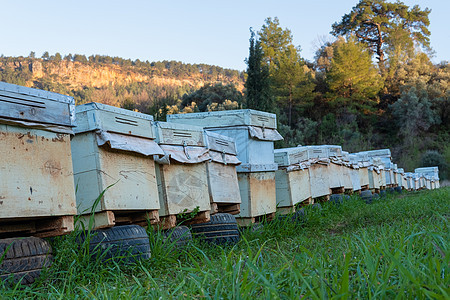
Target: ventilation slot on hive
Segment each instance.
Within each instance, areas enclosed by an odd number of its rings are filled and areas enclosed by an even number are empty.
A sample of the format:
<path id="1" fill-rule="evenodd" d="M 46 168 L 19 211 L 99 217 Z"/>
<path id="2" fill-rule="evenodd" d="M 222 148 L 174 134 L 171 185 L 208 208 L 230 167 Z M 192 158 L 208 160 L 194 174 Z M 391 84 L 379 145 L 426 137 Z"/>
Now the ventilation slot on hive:
<path id="1" fill-rule="evenodd" d="M 132 120 L 119 117 L 115 117 L 115 121 L 118 123 L 123 124 L 134 126 L 138 126 L 138 125 L 137 121 Z"/>

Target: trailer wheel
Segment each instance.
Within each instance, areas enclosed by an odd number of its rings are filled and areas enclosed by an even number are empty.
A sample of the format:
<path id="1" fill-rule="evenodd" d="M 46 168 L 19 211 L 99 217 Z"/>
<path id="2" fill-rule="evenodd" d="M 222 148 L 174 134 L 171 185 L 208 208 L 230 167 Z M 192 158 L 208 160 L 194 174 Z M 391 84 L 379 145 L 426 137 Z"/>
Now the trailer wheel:
<path id="1" fill-rule="evenodd" d="M 234 216 L 230 214 L 226 213 L 219 213 L 212 216 L 211 217 L 210 221 L 205 223 L 192 225 L 192 232 L 194 236 L 198 236 L 204 241 L 213 243 L 218 245 L 229 244 L 236 244 L 239 240 L 240 237 L 236 220 Z"/>
<path id="2" fill-rule="evenodd" d="M 175 243 L 177 247 L 183 247 L 189 243 L 192 239 L 192 235 L 188 227 L 186 226 L 177 226 L 177 227 L 167 230 L 163 232 L 164 240 L 164 242 Z"/>
<path id="3" fill-rule="evenodd" d="M 51 246 L 48 242 L 40 238 L 32 237 L 25 238 L 16 238 L 0 239 L 0 280 L 5 280 L 11 277 L 14 283 L 21 281 L 22 284 L 31 284 L 39 277 L 43 268 L 47 268 L 51 266 L 53 259 Z"/>
<path id="4" fill-rule="evenodd" d="M 151 255 L 150 248 L 149 238 L 144 228 L 137 225 L 123 225 L 106 229 L 96 230 L 92 231 L 89 240 L 89 253 L 93 256 L 101 255 L 103 261 L 111 259 L 115 259 L 127 262 L 135 262 L 139 260 L 149 259 Z M 88 237 L 85 231 L 80 237 L 80 242 L 84 242 Z"/>

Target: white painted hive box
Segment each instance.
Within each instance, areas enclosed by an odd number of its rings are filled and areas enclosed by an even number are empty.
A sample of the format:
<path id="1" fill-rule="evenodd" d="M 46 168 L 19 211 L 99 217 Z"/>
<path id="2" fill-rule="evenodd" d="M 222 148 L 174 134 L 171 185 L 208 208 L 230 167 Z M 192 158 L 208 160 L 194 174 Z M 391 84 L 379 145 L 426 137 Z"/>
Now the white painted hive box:
<path id="1" fill-rule="evenodd" d="M 276 182 L 276 191 L 277 207 L 291 207 L 310 198 L 311 196 L 311 187 L 309 175 L 308 165 L 304 163 L 308 160 L 308 150 L 302 147 L 297 147 L 293 148 L 275 149 L 274 156 L 275 161 L 279 166 L 275 176 Z"/>
<path id="2" fill-rule="evenodd" d="M 153 126 L 157 141 L 159 145 L 165 153 L 165 157 L 161 160 L 157 160 L 157 178 L 160 203 L 160 216 L 174 215 L 186 212 L 191 212 L 197 209 L 200 211 L 211 211 L 206 163 L 211 159 L 208 149 L 206 147 L 202 127 L 190 125 L 162 122 L 155 122 Z"/>
<path id="3" fill-rule="evenodd" d="M 92 211 L 145 211 L 156 210 L 160 208 L 158 193 L 154 160 L 152 155 L 162 155 L 163 151 L 154 140 L 155 136 L 151 125 L 153 118 L 147 115 L 98 103 L 90 103 L 76 107 L 77 120 L 76 134 L 72 141 L 73 164 L 75 176 L 76 194 L 79 214 L 86 214 Z M 96 200 L 103 191 L 104 193 L 98 204 L 94 205 Z"/>
<path id="4" fill-rule="evenodd" d="M 72 160 L 70 148 L 70 135 L 75 122 L 73 109 L 74 101 L 72 97 L 1 82 L 0 84 L 0 220 L 7 219 L 59 216 L 71 216 L 76 214 L 76 205 L 73 178 Z"/>

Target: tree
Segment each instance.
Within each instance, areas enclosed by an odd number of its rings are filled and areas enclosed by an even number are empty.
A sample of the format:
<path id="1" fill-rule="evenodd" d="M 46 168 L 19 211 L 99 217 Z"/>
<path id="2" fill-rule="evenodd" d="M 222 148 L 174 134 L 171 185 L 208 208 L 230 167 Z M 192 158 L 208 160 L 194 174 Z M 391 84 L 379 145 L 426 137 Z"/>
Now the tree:
<path id="1" fill-rule="evenodd" d="M 194 103 L 200 111 L 207 111 L 210 104 L 216 103 L 217 105 L 222 104 L 227 100 L 234 101 L 238 103 L 242 103 L 242 94 L 236 88 L 233 84 L 222 85 L 224 84 L 220 83 L 214 85 L 208 84 L 205 85 L 199 89 L 191 93 L 183 95 L 181 103 L 181 109 L 190 106 Z"/>
<path id="2" fill-rule="evenodd" d="M 275 91 L 279 102 L 283 103 L 287 102 L 288 125 L 292 126 L 292 119 L 294 104 L 298 104 L 301 102 L 309 102 L 313 97 L 314 85 L 310 79 L 307 72 L 307 68 L 297 49 L 292 45 L 290 45 L 282 52 L 278 56 L 275 62 L 272 75 Z"/>
<path id="3" fill-rule="evenodd" d="M 279 58 L 282 53 L 288 49 L 290 45 L 292 45 L 293 40 L 291 32 L 289 29 L 282 29 L 280 26 L 279 20 L 276 16 L 273 20 L 270 17 L 265 20 L 265 23 L 262 27 L 258 34 L 260 37 L 260 43 L 263 55 L 263 59 L 265 64 L 269 66 L 271 72 L 274 64 Z"/>
<path id="4" fill-rule="evenodd" d="M 47 51 L 45 51 L 42 56 L 42 59 L 47 60 L 49 59 L 49 52 Z"/>
<path id="5" fill-rule="evenodd" d="M 428 16 L 431 10 L 427 8 L 422 11 L 417 4 L 411 9 L 401 1 L 394 3 L 390 3 L 383 0 L 360 0 L 350 13 L 343 16 L 341 22 L 333 24 L 331 33 L 336 36 L 355 34 L 360 42 L 364 43 L 374 52 L 378 55 L 379 66 L 383 75 L 385 71 L 385 50 L 388 44 L 393 42 L 391 36 L 394 32 L 401 33 L 400 35 L 404 40 L 411 39 L 417 44 L 427 49 L 431 46 L 429 41 L 430 31 L 427 29 L 430 23 Z"/>
<path id="6" fill-rule="evenodd" d="M 251 29 L 251 34 L 249 52 L 249 56 L 246 60 L 247 68 L 247 79 L 245 83 L 245 90 L 246 108 L 255 109 L 266 111 L 274 111 L 273 98 L 271 93 L 269 77 L 269 70 L 268 66 L 263 64 L 263 57 L 261 44 L 259 40 L 255 38 L 255 34 Z"/>
<path id="7" fill-rule="evenodd" d="M 431 108 L 432 105 L 429 99 L 426 90 L 417 90 L 414 86 L 410 89 L 403 92 L 400 99 L 391 106 L 392 114 L 395 118 L 395 122 L 398 127 L 398 134 L 404 141 L 405 148 L 413 149 L 414 141 L 423 133 L 428 130 L 431 126 L 440 122 L 439 117 Z"/>
<path id="8" fill-rule="evenodd" d="M 341 97 L 362 101 L 373 99 L 376 97 L 382 86 L 382 82 L 377 70 L 372 64 L 371 57 L 367 50 L 353 38 L 347 41 L 341 38 L 333 44 L 333 57 L 328 71 L 326 76 L 329 87 L 332 92 Z"/>
<path id="9" fill-rule="evenodd" d="M 33 58 L 34 60 L 35 56 L 35 52 L 33 51 L 31 51 L 29 55 L 29 58 Z"/>

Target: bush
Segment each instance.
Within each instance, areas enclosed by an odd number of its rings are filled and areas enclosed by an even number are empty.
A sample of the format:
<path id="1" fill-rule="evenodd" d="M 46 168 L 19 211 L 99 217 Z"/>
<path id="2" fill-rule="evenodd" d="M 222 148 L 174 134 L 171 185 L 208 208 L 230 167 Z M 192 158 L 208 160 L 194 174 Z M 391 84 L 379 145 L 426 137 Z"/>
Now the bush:
<path id="1" fill-rule="evenodd" d="M 449 178 L 448 173 L 448 164 L 445 158 L 442 154 L 437 151 L 433 150 L 428 150 L 422 155 L 421 162 L 421 166 L 424 167 L 430 167 L 437 166 L 439 169 L 439 173 L 440 179 L 444 179 L 444 180 Z"/>

